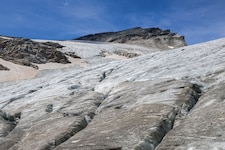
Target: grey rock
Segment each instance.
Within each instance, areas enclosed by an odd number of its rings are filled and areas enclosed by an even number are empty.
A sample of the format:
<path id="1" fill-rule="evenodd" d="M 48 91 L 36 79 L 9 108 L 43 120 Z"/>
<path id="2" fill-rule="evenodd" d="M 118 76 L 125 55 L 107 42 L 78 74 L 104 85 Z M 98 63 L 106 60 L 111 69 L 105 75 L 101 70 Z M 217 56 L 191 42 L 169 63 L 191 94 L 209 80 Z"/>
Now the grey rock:
<path id="1" fill-rule="evenodd" d="M 67 55 L 71 57 L 80 59 L 82 58 L 78 56 L 74 53 L 76 52 L 65 52 L 65 55 Z"/>
<path id="2" fill-rule="evenodd" d="M 129 52 L 121 50 L 116 50 L 118 51 L 114 51 L 113 53 L 119 55 L 120 56 L 124 56 L 128 58 L 132 58 L 135 57 L 140 56 L 140 54 L 134 53 Z"/>
<path id="3" fill-rule="evenodd" d="M 141 55 L 136 53 L 123 50 L 115 50 L 117 51 L 112 51 L 114 52 L 110 53 L 106 51 L 101 51 L 98 56 L 105 57 L 108 55 L 113 54 L 120 55 L 118 56 L 123 56 L 127 58 L 131 58 L 136 57 Z"/>
<path id="4" fill-rule="evenodd" d="M 53 111 L 53 104 L 48 104 L 46 110 L 46 112 L 50 112 L 49 113 Z"/>

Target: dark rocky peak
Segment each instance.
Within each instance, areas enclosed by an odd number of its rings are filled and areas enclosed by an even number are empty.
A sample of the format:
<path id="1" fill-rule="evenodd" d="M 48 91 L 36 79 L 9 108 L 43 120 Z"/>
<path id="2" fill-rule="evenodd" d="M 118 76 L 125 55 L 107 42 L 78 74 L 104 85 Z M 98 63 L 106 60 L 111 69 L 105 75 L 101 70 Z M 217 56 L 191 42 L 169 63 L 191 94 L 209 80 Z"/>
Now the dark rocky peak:
<path id="1" fill-rule="evenodd" d="M 80 40 L 99 41 L 106 42 L 125 43 L 139 45 L 151 48 L 164 49 L 175 48 L 179 47 L 186 46 L 185 39 L 184 41 L 184 36 L 179 35 L 175 33 L 173 33 L 169 30 L 163 30 L 159 28 L 146 28 L 137 27 L 133 28 L 116 32 L 108 32 L 93 34 L 88 35 L 74 39 L 75 40 Z"/>

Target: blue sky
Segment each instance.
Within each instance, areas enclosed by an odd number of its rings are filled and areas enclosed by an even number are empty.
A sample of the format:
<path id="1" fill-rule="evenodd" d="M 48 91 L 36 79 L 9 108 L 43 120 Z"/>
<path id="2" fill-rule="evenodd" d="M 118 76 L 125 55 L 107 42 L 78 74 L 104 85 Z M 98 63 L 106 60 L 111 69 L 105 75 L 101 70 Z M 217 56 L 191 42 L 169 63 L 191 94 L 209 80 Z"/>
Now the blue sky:
<path id="1" fill-rule="evenodd" d="M 189 45 L 214 39 L 225 37 L 225 0 L 0 0 L 0 35 L 4 35 L 40 39 L 70 39 L 84 35 L 94 33 L 110 31 L 116 31 L 136 27 L 158 27 L 162 29 L 167 29 L 185 36 L 186 41 Z"/>

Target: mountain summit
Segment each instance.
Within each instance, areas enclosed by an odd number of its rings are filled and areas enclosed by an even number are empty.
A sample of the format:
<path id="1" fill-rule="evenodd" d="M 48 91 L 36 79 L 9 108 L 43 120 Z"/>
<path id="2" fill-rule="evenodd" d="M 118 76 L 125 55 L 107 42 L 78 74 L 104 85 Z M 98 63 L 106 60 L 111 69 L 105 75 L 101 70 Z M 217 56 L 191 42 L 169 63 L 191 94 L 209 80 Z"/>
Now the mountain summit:
<path id="1" fill-rule="evenodd" d="M 106 42 L 123 43 L 139 45 L 151 48 L 161 49 L 164 50 L 170 48 L 176 48 L 186 46 L 186 43 L 183 36 L 173 33 L 169 30 L 163 30 L 159 28 L 147 28 L 135 27 L 137 28 L 133 28 L 116 32 L 109 32 L 93 34 L 88 35 L 74 39 L 75 40 L 80 40 L 99 41 Z"/>

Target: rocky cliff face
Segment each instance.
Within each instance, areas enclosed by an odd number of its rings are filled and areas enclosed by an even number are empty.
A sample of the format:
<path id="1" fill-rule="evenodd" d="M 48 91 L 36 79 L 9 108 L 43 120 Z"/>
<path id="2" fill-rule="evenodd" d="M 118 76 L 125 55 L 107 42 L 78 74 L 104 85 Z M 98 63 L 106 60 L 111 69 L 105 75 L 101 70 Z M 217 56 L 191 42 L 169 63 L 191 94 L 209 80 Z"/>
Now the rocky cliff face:
<path id="1" fill-rule="evenodd" d="M 184 41 L 184 36 L 179 35 L 175 33 L 171 33 L 170 30 L 162 30 L 158 28 L 149 28 L 143 29 L 145 28 L 136 27 L 138 28 L 134 28 L 126 30 L 115 32 L 110 32 L 94 34 L 89 35 L 74 39 L 77 40 L 83 40 L 96 41 L 109 42 L 122 43 L 126 43 L 144 46 L 146 47 L 159 49 L 163 50 L 171 48 L 176 48 L 186 46 L 185 39 Z"/>
<path id="2" fill-rule="evenodd" d="M 186 150 L 225 149 L 225 135 L 224 131 L 225 119 L 224 101 L 225 75 L 225 38 L 205 43 L 163 51 L 158 51 L 133 45 L 79 41 L 50 41 L 65 46 L 60 50 L 64 53 L 75 53 L 89 65 L 80 67 L 78 64 L 66 69 L 44 70 L 34 79 L 0 83 L 0 149 L 15 150 L 47 150 L 51 149 L 60 150 L 152 150 Z M 136 53 L 135 57 L 127 57 L 127 53 Z M 122 51 L 124 55 L 117 52 Z"/>

